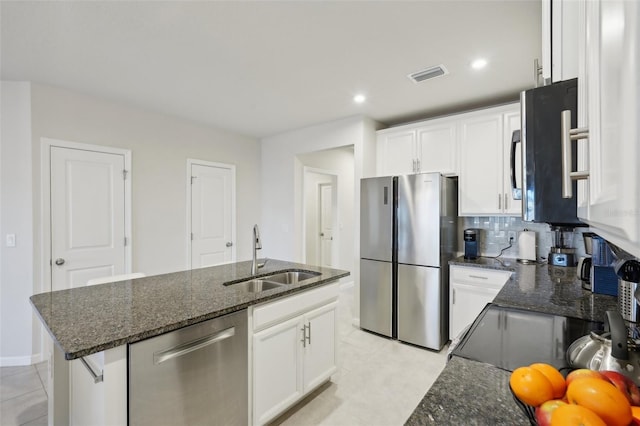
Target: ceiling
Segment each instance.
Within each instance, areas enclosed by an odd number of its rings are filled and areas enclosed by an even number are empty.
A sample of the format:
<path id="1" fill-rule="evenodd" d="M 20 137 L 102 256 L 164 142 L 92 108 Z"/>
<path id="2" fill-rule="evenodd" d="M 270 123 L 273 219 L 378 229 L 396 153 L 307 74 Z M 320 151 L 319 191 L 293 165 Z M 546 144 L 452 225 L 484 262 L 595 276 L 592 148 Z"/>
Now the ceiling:
<path id="1" fill-rule="evenodd" d="M 64 2 L 0 1 L 1 27 L 1 79 L 20 80 L 54 85 L 260 138 L 290 130 L 355 115 L 365 115 L 388 125 L 516 99 L 519 91 L 533 86 L 533 60 L 541 57 L 541 0 L 467 1 L 312 1 L 276 2 L 272 1 Z M 409 73 L 442 63 L 450 74 L 417 84 L 406 78 Z M 486 57 L 489 66 L 479 71 L 471 69 L 470 62 L 478 57 Z M 366 103 L 357 105 L 351 100 L 357 92 L 367 95 Z"/>

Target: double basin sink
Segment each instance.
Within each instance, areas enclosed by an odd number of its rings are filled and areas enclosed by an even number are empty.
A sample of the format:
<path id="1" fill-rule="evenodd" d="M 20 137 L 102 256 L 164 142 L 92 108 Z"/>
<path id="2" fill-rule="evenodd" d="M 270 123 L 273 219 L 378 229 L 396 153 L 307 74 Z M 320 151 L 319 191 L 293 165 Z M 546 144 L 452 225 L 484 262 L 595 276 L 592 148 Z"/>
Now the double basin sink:
<path id="1" fill-rule="evenodd" d="M 224 283 L 224 286 L 233 286 L 234 289 L 247 291 L 248 292 L 260 292 L 298 283 L 321 275 L 321 273 L 313 271 L 294 271 L 280 272 L 264 276 L 243 281 L 235 281 Z"/>

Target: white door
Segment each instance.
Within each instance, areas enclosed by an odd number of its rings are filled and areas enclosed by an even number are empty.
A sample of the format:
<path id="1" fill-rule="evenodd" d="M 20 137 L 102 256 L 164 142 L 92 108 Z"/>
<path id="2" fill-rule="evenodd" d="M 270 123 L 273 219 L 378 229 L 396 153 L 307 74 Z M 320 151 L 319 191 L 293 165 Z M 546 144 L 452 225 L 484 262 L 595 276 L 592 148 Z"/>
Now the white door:
<path id="1" fill-rule="evenodd" d="M 197 164 L 191 164 L 191 268 L 199 268 L 234 261 L 233 238 L 233 184 L 234 170 L 229 167 L 219 167 Z"/>
<path id="2" fill-rule="evenodd" d="M 124 155 L 52 146 L 50 150 L 51 219 L 52 291 L 83 286 L 89 279 L 125 273 L 125 162 Z"/>
<path id="3" fill-rule="evenodd" d="M 332 267 L 333 223 L 333 188 L 331 184 L 320 184 L 320 200 L 319 207 L 320 213 L 319 217 L 320 221 L 320 266 Z"/>

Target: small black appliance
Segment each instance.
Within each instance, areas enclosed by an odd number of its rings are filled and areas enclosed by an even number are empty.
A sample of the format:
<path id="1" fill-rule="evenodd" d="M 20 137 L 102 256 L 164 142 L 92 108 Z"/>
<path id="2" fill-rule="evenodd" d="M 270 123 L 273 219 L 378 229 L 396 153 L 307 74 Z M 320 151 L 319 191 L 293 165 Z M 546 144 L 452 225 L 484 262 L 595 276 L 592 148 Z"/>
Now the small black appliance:
<path id="1" fill-rule="evenodd" d="M 478 237 L 478 229 L 465 229 L 463 237 L 464 239 L 464 259 L 478 259 L 478 243 L 479 245 Z"/>

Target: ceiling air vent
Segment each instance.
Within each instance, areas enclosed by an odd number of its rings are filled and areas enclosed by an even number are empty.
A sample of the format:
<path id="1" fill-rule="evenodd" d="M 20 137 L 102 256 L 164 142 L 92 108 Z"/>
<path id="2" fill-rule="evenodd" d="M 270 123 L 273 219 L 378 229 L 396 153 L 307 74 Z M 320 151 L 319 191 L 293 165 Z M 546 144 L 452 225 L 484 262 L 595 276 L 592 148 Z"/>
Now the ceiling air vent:
<path id="1" fill-rule="evenodd" d="M 448 74 L 448 72 L 444 66 L 445 65 L 438 65 L 407 75 L 415 83 L 419 83 L 426 80 Z"/>

